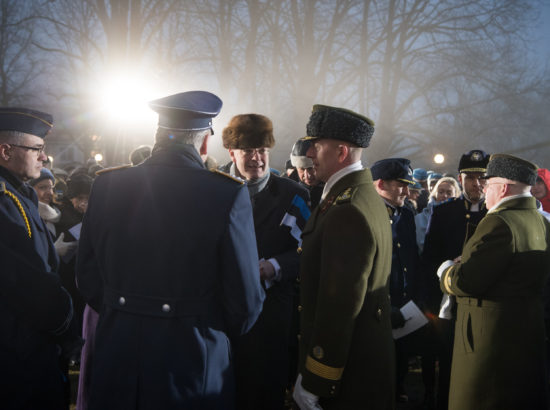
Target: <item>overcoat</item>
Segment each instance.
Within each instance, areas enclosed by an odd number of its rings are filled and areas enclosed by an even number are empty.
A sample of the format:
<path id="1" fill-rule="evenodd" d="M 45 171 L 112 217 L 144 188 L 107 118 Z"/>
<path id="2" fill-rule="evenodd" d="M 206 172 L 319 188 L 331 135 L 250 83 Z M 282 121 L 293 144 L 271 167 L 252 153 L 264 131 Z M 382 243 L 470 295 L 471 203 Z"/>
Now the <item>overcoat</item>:
<path id="1" fill-rule="evenodd" d="M 388 279 L 391 267 L 392 235 L 386 207 L 374 188 L 370 169 L 349 173 L 336 182 L 326 197 L 313 212 L 302 234 L 303 242 L 300 266 L 301 286 L 301 307 L 300 371 L 304 389 L 320 397 L 320 404 L 323 409 L 393 409 L 395 397 L 395 355 L 391 329 Z"/>
<path id="2" fill-rule="evenodd" d="M 547 409 L 545 362 L 545 336 L 543 312 L 542 291 L 550 268 L 550 223 L 537 211 L 535 199 L 531 197 L 517 197 L 504 202 L 492 209 L 480 223 L 472 238 L 465 245 L 460 263 L 445 270 L 441 278 L 441 289 L 456 296 L 458 304 L 450 388 L 449 410 L 489 409 L 499 410 L 526 409 Z"/>
<path id="3" fill-rule="evenodd" d="M 266 297 L 261 314 L 249 333 L 235 339 L 235 363 L 236 367 L 239 409 L 258 409 L 281 408 L 284 404 L 284 395 L 288 380 L 289 341 L 291 326 L 294 290 L 299 268 L 299 256 L 296 251 L 297 247 L 297 239 L 292 236 L 289 227 L 281 224 L 284 216 L 291 208 L 293 199 L 297 195 L 301 197 L 305 204 L 309 203 L 309 193 L 307 189 L 290 179 L 271 174 L 264 189 L 252 196 L 253 213 L 258 257 L 267 260 L 273 257 L 281 267 L 281 278 L 267 286 Z"/>
<path id="4" fill-rule="evenodd" d="M 0 167 L 0 238 L 2 267 L 0 275 L 0 348 L 0 406 L 4 409 L 60 409 L 63 405 L 63 376 L 58 364 L 58 355 L 55 336 L 65 333 L 70 323 L 73 313 L 70 296 L 61 286 L 56 272 L 58 261 L 51 237 L 38 212 L 36 194 L 32 188 L 20 181 L 5 168 Z"/>
<path id="5" fill-rule="evenodd" d="M 234 398 L 233 364 L 231 360 L 229 336 L 247 332 L 259 316 L 264 296 L 259 280 L 259 271 L 249 194 L 245 186 L 220 173 L 206 170 L 195 148 L 190 145 L 176 145 L 169 147 L 155 147 L 152 157 L 136 167 L 110 171 L 98 176 L 94 183 L 82 228 L 77 259 L 77 282 L 87 303 L 100 313 L 96 334 L 89 409 L 231 409 Z"/>

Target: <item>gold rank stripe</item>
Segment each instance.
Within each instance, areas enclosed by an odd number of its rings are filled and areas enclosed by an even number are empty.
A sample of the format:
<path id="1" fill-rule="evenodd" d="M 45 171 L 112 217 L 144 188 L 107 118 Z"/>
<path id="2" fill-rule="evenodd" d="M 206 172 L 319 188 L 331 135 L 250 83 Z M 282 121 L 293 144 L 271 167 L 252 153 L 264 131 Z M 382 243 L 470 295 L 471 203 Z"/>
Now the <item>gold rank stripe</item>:
<path id="1" fill-rule="evenodd" d="M 454 294 L 451 289 L 451 278 L 449 274 L 447 274 L 445 275 L 444 284 L 445 288 L 450 295 L 452 295 Z M 447 271 L 448 272 L 450 269 L 447 270 Z"/>
<path id="2" fill-rule="evenodd" d="M 326 379 L 330 380 L 337 381 L 341 379 L 343 373 L 344 367 L 339 368 L 328 366 L 317 361 L 311 357 L 307 355 L 305 366 L 307 370 L 313 374 Z"/>

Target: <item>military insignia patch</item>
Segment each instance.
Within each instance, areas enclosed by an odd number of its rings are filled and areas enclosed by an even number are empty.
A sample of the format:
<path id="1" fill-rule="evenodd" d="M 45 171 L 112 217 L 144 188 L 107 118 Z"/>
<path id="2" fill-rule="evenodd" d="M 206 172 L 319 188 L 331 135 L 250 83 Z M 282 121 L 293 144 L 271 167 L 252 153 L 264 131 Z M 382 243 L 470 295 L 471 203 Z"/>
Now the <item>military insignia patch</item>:
<path id="1" fill-rule="evenodd" d="M 339 204 L 344 202 L 348 202 L 350 201 L 354 191 L 353 192 L 352 188 L 348 188 L 342 192 L 336 199 L 336 201 L 335 203 Z"/>
<path id="2" fill-rule="evenodd" d="M 333 196 L 332 196 L 320 203 L 321 209 L 320 207 L 320 212 L 323 213 L 331 206 L 334 201 L 335 197 Z"/>
<path id="3" fill-rule="evenodd" d="M 313 349 L 313 355 L 315 358 L 320 360 L 321 359 L 324 357 L 324 350 L 319 346 L 315 346 Z"/>
<path id="4" fill-rule="evenodd" d="M 225 177 L 237 182 L 241 184 L 244 184 L 245 182 L 244 180 L 240 178 L 229 174 L 214 168 L 210 170 L 219 175 L 225 176 Z"/>
<path id="5" fill-rule="evenodd" d="M 471 155 L 470 159 L 473 161 L 481 161 L 483 159 L 482 154 L 478 151 L 474 151 Z"/>

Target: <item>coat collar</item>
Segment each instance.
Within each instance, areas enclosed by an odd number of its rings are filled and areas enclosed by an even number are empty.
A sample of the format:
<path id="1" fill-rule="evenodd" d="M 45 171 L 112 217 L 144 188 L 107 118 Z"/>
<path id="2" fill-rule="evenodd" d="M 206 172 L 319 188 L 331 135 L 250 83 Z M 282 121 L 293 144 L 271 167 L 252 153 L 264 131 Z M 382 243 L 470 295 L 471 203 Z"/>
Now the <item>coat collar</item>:
<path id="1" fill-rule="evenodd" d="M 512 198 L 502 201 L 495 207 L 487 213 L 497 213 L 501 211 L 512 209 L 531 209 L 536 210 L 537 208 L 536 199 L 530 195 L 528 196 L 516 196 Z"/>

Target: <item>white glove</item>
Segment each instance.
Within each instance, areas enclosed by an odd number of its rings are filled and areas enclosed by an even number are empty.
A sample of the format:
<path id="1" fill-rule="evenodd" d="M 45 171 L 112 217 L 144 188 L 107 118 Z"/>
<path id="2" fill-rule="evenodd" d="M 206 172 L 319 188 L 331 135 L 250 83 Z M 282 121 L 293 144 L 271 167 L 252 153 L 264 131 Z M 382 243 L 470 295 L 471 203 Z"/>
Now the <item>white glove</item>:
<path id="1" fill-rule="evenodd" d="M 301 384 L 302 378 L 301 374 L 298 374 L 293 393 L 293 398 L 301 410 L 322 410 L 322 407 L 318 403 L 319 397 L 307 391 L 303 388 Z"/>
<path id="2" fill-rule="evenodd" d="M 63 257 L 68 253 L 75 250 L 78 244 L 78 241 L 66 242 L 63 241 L 64 237 L 64 233 L 61 233 L 57 240 L 54 242 L 54 246 L 57 252 L 60 257 Z"/>
<path id="3" fill-rule="evenodd" d="M 437 271 L 437 275 L 440 280 L 444 271 L 450 267 L 456 264 L 453 260 L 447 260 L 441 264 Z"/>

